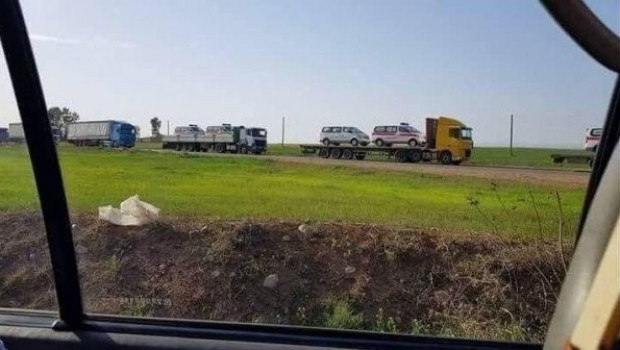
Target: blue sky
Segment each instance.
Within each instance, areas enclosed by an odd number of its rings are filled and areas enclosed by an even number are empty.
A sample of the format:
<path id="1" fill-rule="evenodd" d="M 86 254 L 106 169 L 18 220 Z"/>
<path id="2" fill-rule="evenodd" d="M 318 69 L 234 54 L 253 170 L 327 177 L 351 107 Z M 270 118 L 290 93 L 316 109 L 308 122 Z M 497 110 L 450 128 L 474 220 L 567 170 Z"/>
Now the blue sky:
<path id="1" fill-rule="evenodd" d="M 22 0 L 48 104 L 66 106 L 79 112 L 83 120 L 122 119 L 141 126 L 143 136 L 150 133 L 149 118 L 157 116 L 172 127 L 185 124 L 216 125 L 224 122 L 267 127 L 272 141 L 279 141 L 281 117 L 287 117 L 287 142 L 316 142 L 321 125 L 354 125 L 368 131 L 375 125 L 408 121 L 421 128 L 425 117 L 450 115 L 473 127 L 477 145 L 507 145 L 509 114 L 515 113 L 515 141 L 517 145 L 581 147 L 586 127 L 602 125 L 615 76 L 588 57 L 561 30 L 535 0 L 375 0 L 226 0 L 216 1 L 130 0 L 106 1 Z M 0 125 L 20 120 L 4 64 L 0 72 Z M 620 24 L 618 0 L 587 1 L 590 6 L 617 32 Z"/>

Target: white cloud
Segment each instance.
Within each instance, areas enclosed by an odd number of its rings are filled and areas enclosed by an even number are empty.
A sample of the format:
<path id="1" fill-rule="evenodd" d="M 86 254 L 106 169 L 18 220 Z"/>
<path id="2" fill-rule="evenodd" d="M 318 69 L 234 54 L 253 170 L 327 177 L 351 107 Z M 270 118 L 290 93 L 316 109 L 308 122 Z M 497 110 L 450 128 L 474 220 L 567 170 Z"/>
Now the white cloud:
<path id="1" fill-rule="evenodd" d="M 111 40 L 102 37 L 82 38 L 65 38 L 46 35 L 34 34 L 30 34 L 30 39 L 34 41 L 47 42 L 51 43 L 55 43 L 63 45 L 74 45 L 87 46 L 98 47 L 121 48 L 132 48 L 136 46 L 131 43 L 121 41 Z"/>

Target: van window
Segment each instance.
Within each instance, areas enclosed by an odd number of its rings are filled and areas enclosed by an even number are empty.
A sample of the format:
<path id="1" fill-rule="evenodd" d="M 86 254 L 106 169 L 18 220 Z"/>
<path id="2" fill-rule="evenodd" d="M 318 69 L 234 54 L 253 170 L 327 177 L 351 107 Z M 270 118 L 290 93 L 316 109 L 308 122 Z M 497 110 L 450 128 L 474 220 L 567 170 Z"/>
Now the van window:
<path id="1" fill-rule="evenodd" d="M 603 129 L 601 128 L 593 128 L 595 129 L 591 129 L 590 134 L 592 136 L 601 136 L 602 134 Z"/>
<path id="2" fill-rule="evenodd" d="M 388 132 L 395 133 L 397 131 L 397 127 L 395 126 L 388 126 L 387 128 L 386 126 L 386 131 Z"/>
<path id="3" fill-rule="evenodd" d="M 342 128 L 340 127 L 333 127 L 332 130 L 333 133 L 338 133 L 342 132 Z"/>
<path id="4" fill-rule="evenodd" d="M 324 127 L 322 130 L 322 132 L 327 133 L 331 132 L 331 127 Z"/>
<path id="5" fill-rule="evenodd" d="M 385 132 L 385 128 L 386 130 L 385 126 L 377 126 L 374 128 L 374 132 Z"/>
<path id="6" fill-rule="evenodd" d="M 409 128 L 407 127 L 399 126 L 398 129 L 399 132 L 410 132 Z"/>

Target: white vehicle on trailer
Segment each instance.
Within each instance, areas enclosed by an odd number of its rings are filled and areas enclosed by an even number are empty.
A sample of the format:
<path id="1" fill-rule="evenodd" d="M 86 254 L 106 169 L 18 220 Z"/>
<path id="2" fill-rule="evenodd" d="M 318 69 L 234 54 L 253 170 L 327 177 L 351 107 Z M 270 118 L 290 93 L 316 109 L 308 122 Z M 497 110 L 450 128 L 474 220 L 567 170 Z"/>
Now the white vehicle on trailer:
<path id="1" fill-rule="evenodd" d="M 326 146 L 333 145 L 337 146 L 343 143 L 349 144 L 353 146 L 366 146 L 370 143 L 370 139 L 369 135 L 365 133 L 357 127 L 345 126 L 327 126 L 322 128 L 320 135 L 320 142 Z"/>

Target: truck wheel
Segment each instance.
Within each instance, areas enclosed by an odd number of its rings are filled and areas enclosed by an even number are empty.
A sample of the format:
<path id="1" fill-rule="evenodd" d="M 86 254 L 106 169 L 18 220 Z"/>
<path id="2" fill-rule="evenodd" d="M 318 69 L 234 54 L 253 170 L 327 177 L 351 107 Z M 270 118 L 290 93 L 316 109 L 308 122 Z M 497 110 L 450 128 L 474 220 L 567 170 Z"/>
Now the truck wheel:
<path id="1" fill-rule="evenodd" d="M 175 146 L 176 151 L 181 151 L 182 149 L 182 145 L 177 143 Z"/>
<path id="2" fill-rule="evenodd" d="M 244 144 L 240 146 L 240 151 L 238 151 L 242 154 L 246 154 L 248 153 L 248 149 L 247 145 Z"/>
<path id="3" fill-rule="evenodd" d="M 330 141 L 328 138 L 325 138 L 322 142 L 325 146 L 329 146 L 331 142 Z"/>
<path id="4" fill-rule="evenodd" d="M 220 143 L 215 146 L 215 151 L 219 153 L 223 153 L 227 150 L 226 149 L 225 145 Z"/>
<path id="5" fill-rule="evenodd" d="M 422 152 L 418 150 L 412 150 L 410 154 L 410 161 L 414 163 L 417 163 L 421 161 L 423 157 Z"/>
<path id="6" fill-rule="evenodd" d="M 320 158 L 324 158 L 326 159 L 330 157 L 330 150 L 326 148 L 321 148 L 318 155 Z"/>
<path id="7" fill-rule="evenodd" d="M 342 156 L 342 151 L 338 148 L 333 148 L 330 153 L 330 157 L 336 159 L 340 159 Z"/>
<path id="8" fill-rule="evenodd" d="M 352 150 L 346 149 L 342 151 L 342 158 L 348 160 L 349 160 L 353 159 L 354 155 Z"/>
<path id="9" fill-rule="evenodd" d="M 397 162 L 406 162 L 408 157 L 408 152 L 407 152 L 403 150 L 399 150 L 394 155 Z"/>
<path id="10" fill-rule="evenodd" d="M 442 165 L 443 164 L 447 165 L 452 164 L 452 154 L 448 151 L 444 151 L 440 153 L 439 161 Z"/>
<path id="11" fill-rule="evenodd" d="M 377 147 L 383 147 L 385 144 L 383 140 L 381 139 L 376 139 L 378 140 L 374 140 L 376 141 L 374 142 Z"/>
<path id="12" fill-rule="evenodd" d="M 350 142 L 351 145 L 355 147 L 359 145 L 359 141 L 357 139 L 353 138 Z"/>
<path id="13" fill-rule="evenodd" d="M 408 145 L 413 148 L 417 147 L 418 146 L 418 142 L 414 139 L 410 139 L 412 140 L 409 140 Z"/>

